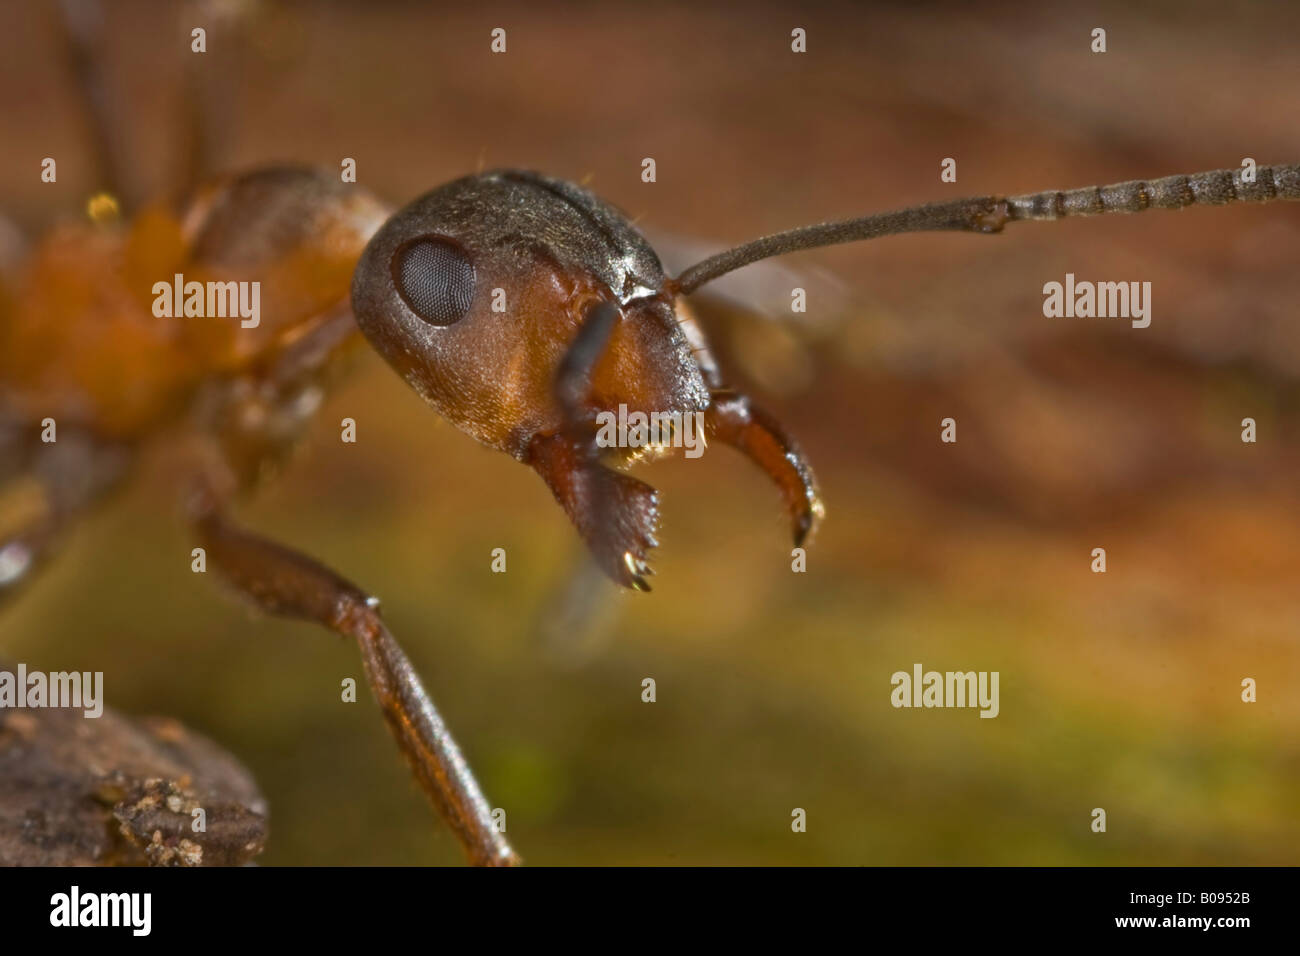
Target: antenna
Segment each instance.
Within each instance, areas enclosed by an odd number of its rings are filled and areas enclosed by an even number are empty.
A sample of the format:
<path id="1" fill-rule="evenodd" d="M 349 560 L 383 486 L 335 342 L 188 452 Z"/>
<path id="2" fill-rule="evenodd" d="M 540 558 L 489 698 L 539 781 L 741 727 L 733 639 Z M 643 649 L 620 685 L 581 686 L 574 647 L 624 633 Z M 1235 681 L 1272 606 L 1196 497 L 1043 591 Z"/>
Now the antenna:
<path id="1" fill-rule="evenodd" d="M 1138 212 L 1153 208 L 1178 209 L 1195 205 L 1222 205 L 1234 202 L 1300 201 L 1300 164 L 1219 170 L 1064 191 L 1048 191 L 1007 198 L 990 196 L 931 203 L 864 217 L 801 227 L 763 237 L 717 254 L 685 270 L 673 283 L 680 294 L 687 295 L 714 279 L 757 261 L 795 251 L 912 232 L 961 231 L 989 234 L 998 233 L 1010 222 Z"/>

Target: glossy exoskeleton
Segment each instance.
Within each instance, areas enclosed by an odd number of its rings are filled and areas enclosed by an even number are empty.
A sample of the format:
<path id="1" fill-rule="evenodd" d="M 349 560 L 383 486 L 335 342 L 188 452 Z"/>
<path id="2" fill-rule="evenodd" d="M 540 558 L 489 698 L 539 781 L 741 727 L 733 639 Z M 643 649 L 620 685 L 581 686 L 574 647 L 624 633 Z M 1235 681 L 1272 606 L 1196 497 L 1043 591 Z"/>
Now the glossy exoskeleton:
<path id="1" fill-rule="evenodd" d="M 85 225 L 55 230 L 35 249 L 0 304 L 0 479 L 30 476 L 43 490 L 43 508 L 0 542 L 0 595 L 28 576 L 74 517 L 125 476 L 139 448 L 164 439 L 187 449 L 190 514 L 208 560 L 237 590 L 271 613 L 309 619 L 357 640 L 371 687 L 411 768 L 475 864 L 510 864 L 517 860 L 426 691 L 367 593 L 314 560 L 241 528 L 230 516 L 231 504 L 256 484 L 310 422 L 338 359 L 363 336 L 425 400 L 463 431 L 529 465 L 544 479 L 605 572 L 621 584 L 645 589 L 658 516 L 655 490 L 616 467 L 638 450 L 602 448 L 596 440 L 595 417 L 619 407 L 649 413 L 700 413 L 709 439 L 739 448 L 776 480 L 797 542 L 803 541 L 823 512 L 816 484 L 802 453 L 766 413 L 726 385 L 683 298 L 714 278 L 754 261 L 795 250 L 913 231 L 999 232 L 1008 222 L 1245 201 L 1300 200 L 1300 165 L 1203 173 L 1068 191 L 957 200 L 780 233 L 728 250 L 670 278 L 651 247 L 622 214 L 580 186 L 528 172 L 494 171 L 466 177 L 428 193 L 395 213 L 360 187 L 308 169 L 273 168 L 225 178 L 201 190 L 182 209 L 148 208 L 118 227 Z M 198 282 L 261 282 L 261 320 L 253 329 L 227 319 L 159 317 L 150 310 L 152 284 L 178 274 Z M 58 442 L 40 440 L 48 419 L 58 422 Z"/>
<path id="2" fill-rule="evenodd" d="M 602 463 L 592 422 L 596 411 L 626 408 L 630 413 L 703 413 L 707 437 L 740 448 L 773 476 L 784 497 L 799 544 L 823 511 L 812 473 L 801 453 L 766 414 L 724 384 L 696 322 L 680 301 L 654 250 L 619 211 L 577 185 L 527 172 L 505 170 L 465 177 L 431 192 L 392 216 L 371 240 L 359 262 L 353 286 L 353 311 L 368 340 L 425 400 L 463 431 L 531 466 L 544 479 L 607 574 L 623 584 L 645 589 L 657 517 L 656 491 L 647 484 Z M 504 311 L 493 311 L 494 301 L 507 303 Z"/>

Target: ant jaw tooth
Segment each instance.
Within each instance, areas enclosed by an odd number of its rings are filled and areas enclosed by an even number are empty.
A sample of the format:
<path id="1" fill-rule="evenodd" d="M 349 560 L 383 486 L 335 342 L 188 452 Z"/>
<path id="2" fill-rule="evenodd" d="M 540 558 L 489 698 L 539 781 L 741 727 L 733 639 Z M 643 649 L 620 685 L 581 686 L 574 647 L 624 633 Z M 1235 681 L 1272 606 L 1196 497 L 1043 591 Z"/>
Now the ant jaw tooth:
<path id="1" fill-rule="evenodd" d="M 631 587 L 642 592 L 648 592 L 652 589 L 644 579 L 645 576 L 653 576 L 655 572 L 643 559 L 637 557 L 629 551 L 623 553 L 623 563 L 629 574 Z"/>

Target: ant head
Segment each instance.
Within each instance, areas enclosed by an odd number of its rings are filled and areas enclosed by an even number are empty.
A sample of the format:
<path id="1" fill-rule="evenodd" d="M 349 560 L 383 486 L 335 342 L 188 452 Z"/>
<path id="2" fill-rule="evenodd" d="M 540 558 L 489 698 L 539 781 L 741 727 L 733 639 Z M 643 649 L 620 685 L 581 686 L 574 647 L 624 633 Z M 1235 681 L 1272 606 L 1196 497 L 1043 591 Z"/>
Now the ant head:
<path id="1" fill-rule="evenodd" d="M 352 292 L 354 313 L 367 339 L 418 393 L 458 427 L 484 442 L 521 457 L 531 436 L 561 426 L 564 417 L 554 394 L 555 371 L 589 311 L 605 302 L 616 304 L 620 314 L 606 353 L 592 374 L 592 401 L 597 407 L 614 409 L 621 403 L 643 411 L 697 410 L 708 406 L 708 391 L 675 314 L 674 292 L 654 251 L 623 214 L 579 186 L 521 171 L 492 171 L 460 179 L 422 196 L 391 217 L 371 239 L 356 269 Z"/>

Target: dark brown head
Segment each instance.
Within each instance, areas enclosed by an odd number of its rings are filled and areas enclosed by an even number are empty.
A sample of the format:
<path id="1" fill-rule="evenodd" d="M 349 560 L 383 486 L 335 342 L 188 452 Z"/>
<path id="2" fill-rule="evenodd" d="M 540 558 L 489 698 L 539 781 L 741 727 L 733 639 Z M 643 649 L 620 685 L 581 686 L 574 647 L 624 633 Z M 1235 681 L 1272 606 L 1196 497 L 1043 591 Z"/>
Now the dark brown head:
<path id="1" fill-rule="evenodd" d="M 464 432 L 529 464 L 542 476 L 607 574 L 623 584 L 647 590 L 648 552 L 656 544 L 657 494 L 649 485 L 604 465 L 607 443 L 595 425 L 612 414 L 673 419 L 649 444 L 693 444 L 697 453 L 704 438 L 737 447 L 778 481 L 799 544 L 822 513 L 814 477 L 799 451 L 771 419 L 723 384 L 707 356 L 707 344 L 676 299 L 720 274 L 781 249 L 766 246 L 757 254 L 740 246 L 741 259 L 715 256 L 674 280 L 667 278 L 654 251 L 623 214 L 576 184 L 507 169 L 466 177 L 434 190 L 393 215 L 371 239 L 356 268 L 351 295 L 356 319 L 368 340 L 419 394 Z M 616 447 L 638 447 L 636 439 Z"/>
<path id="2" fill-rule="evenodd" d="M 357 321 L 369 341 L 422 396 L 454 424 L 481 441 L 522 459 L 533 436 L 562 428 L 564 415 L 555 398 L 556 370 L 590 310 L 604 301 L 617 305 L 619 316 L 602 358 L 591 374 L 591 408 L 694 411 L 706 408 L 710 399 L 690 346 L 675 317 L 673 297 L 656 253 L 621 213 L 581 187 L 528 172 L 503 170 L 465 177 L 434 190 L 399 211 L 373 236 L 356 269 L 352 296 Z"/>

